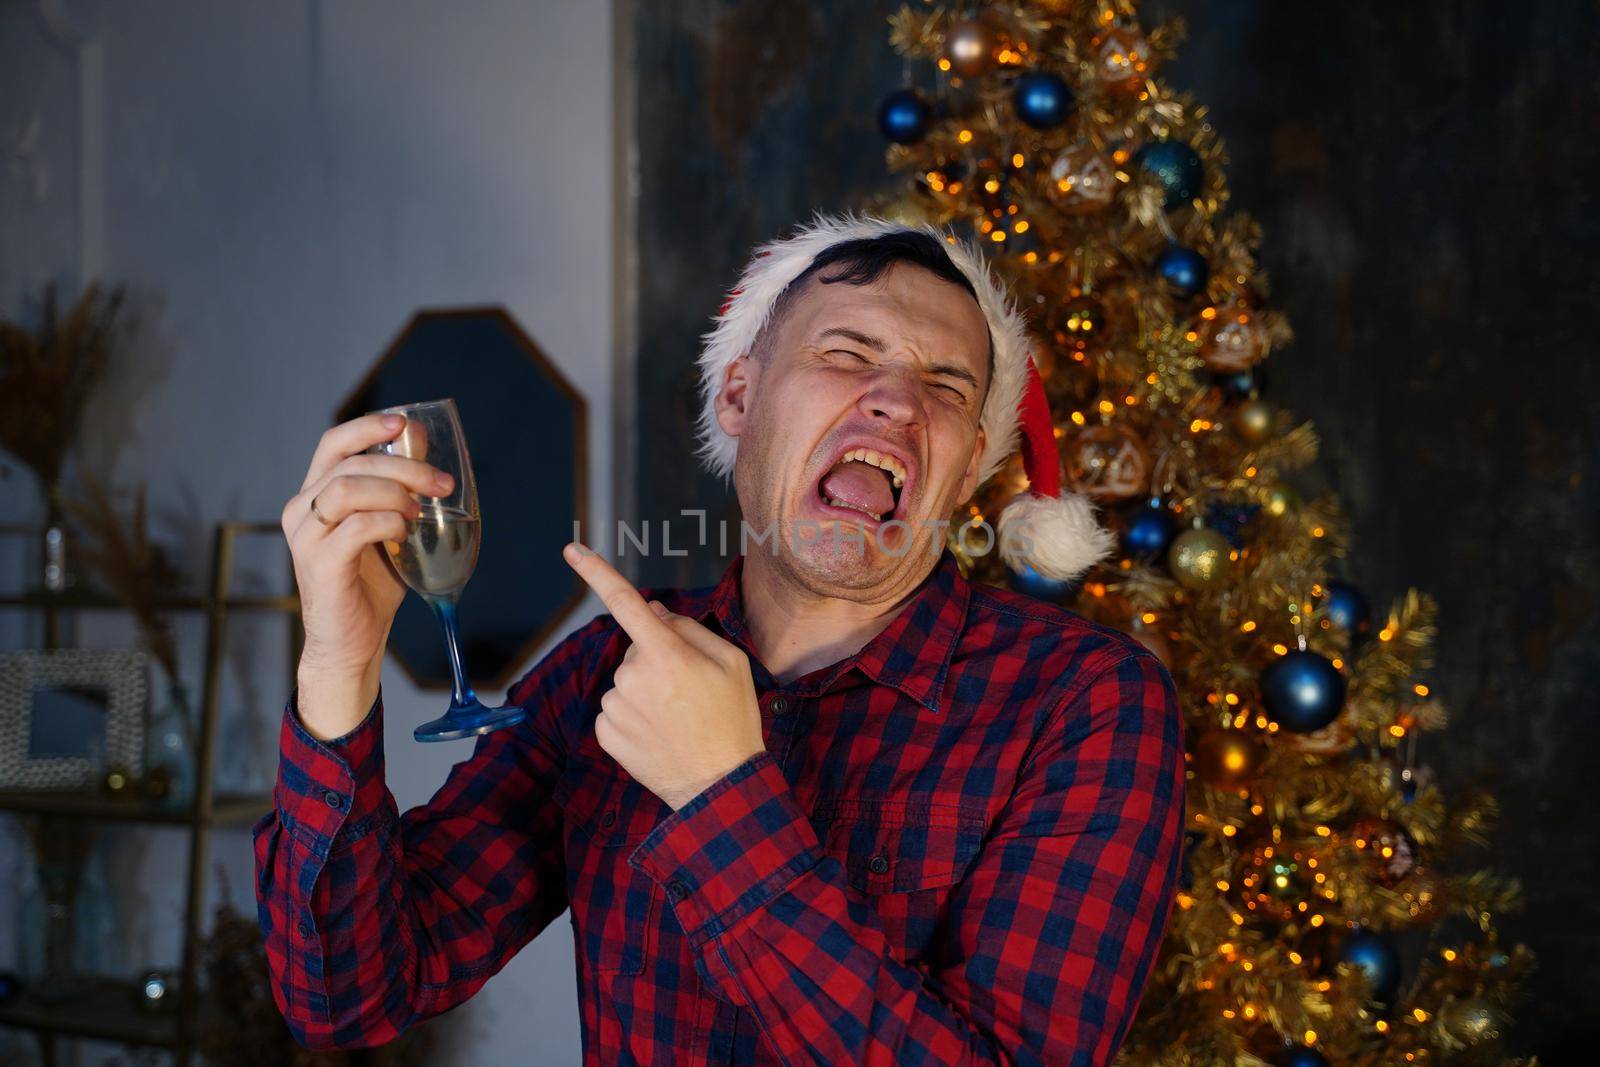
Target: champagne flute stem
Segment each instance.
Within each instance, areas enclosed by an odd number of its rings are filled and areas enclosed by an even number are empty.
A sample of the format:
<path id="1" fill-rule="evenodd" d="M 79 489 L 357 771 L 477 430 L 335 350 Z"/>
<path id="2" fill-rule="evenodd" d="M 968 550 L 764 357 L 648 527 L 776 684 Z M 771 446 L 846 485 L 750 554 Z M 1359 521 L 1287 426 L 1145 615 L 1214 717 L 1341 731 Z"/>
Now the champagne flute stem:
<path id="1" fill-rule="evenodd" d="M 478 700 L 475 693 L 466 681 L 460 649 L 456 604 L 455 598 L 428 597 L 427 600 L 439 621 L 445 637 L 452 678 L 452 710 L 478 704 Z"/>

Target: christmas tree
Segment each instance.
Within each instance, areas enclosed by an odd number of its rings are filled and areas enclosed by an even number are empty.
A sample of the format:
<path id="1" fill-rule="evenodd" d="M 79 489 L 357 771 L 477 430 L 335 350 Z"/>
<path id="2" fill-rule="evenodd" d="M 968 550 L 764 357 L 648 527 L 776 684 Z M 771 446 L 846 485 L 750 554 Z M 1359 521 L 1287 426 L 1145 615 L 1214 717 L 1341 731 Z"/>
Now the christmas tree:
<path id="1" fill-rule="evenodd" d="M 1502 1046 L 1510 1005 L 1533 960 L 1526 948 L 1500 944 L 1494 918 L 1518 902 L 1515 882 L 1469 866 L 1462 851 L 1483 844 L 1496 810 L 1492 795 L 1447 792 L 1415 762 L 1417 735 L 1446 727 L 1446 712 L 1424 681 L 1436 628 L 1434 601 L 1413 589 L 1376 617 L 1358 587 L 1345 581 L 1346 522 L 1332 493 L 1303 499 L 1292 477 L 1317 459 L 1317 432 L 1275 404 L 1262 386 L 1261 363 L 1292 339 L 1256 261 L 1260 227 L 1230 205 L 1223 145 L 1201 105 L 1160 78 L 1184 32 L 1178 20 L 1145 28 L 1132 0 L 1041 0 L 960 7 L 904 6 L 890 20 L 892 45 L 906 58 L 906 85 L 883 100 L 878 116 L 891 170 L 908 176 L 904 189 L 869 206 L 881 214 L 948 225 L 981 241 L 1032 320 L 1067 483 L 1097 502 L 1121 549 L 1073 586 L 1007 570 L 978 531 L 1026 484 L 1019 462 L 984 485 L 952 528 L 950 545 L 971 577 L 1027 591 L 1129 632 L 1168 664 L 1184 702 L 1190 771 L 1184 873 L 1166 940 L 1121 1059 L 1134 1064 L 1510 1063 Z"/>

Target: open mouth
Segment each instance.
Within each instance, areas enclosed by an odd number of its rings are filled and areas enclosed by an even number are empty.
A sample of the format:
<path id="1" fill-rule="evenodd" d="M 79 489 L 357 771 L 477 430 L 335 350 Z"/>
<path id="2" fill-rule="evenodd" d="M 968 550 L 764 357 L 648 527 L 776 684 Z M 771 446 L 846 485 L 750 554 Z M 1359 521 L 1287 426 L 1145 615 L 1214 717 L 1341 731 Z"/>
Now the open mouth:
<path id="1" fill-rule="evenodd" d="M 832 508 L 845 510 L 877 523 L 888 521 L 897 514 L 908 474 L 905 465 L 894 456 L 865 447 L 858 447 L 847 450 L 820 478 L 817 487 L 817 494 L 822 503 Z"/>

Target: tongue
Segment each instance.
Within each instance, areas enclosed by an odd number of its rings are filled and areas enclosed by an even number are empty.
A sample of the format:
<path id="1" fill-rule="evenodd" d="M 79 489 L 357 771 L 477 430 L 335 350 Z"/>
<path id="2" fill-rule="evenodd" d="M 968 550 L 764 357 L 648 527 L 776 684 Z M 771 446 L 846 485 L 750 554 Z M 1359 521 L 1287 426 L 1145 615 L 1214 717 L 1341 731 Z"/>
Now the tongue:
<path id="1" fill-rule="evenodd" d="M 881 517 L 893 510 L 894 501 L 888 474 L 881 469 L 859 461 L 851 460 L 838 465 L 822 479 L 820 487 L 825 498 L 838 501 Z"/>

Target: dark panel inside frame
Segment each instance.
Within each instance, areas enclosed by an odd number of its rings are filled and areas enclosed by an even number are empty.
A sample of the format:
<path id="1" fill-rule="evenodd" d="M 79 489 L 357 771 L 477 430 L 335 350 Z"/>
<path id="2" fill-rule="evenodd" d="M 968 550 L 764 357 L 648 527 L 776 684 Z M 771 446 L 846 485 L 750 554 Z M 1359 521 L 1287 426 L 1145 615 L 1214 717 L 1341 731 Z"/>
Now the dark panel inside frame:
<path id="1" fill-rule="evenodd" d="M 476 570 L 461 596 L 459 613 L 465 669 L 487 704 L 497 700 L 525 660 L 581 598 L 581 583 L 560 557 L 561 546 L 571 539 L 574 521 L 584 521 L 587 497 L 586 412 L 584 401 L 511 317 L 500 307 L 418 312 L 336 415 L 342 421 L 381 407 L 450 397 L 457 403 L 477 481 L 482 515 L 482 546 Z M 390 651 L 420 686 L 448 689 L 450 676 L 442 632 L 422 598 L 407 594 L 390 635 Z"/>

